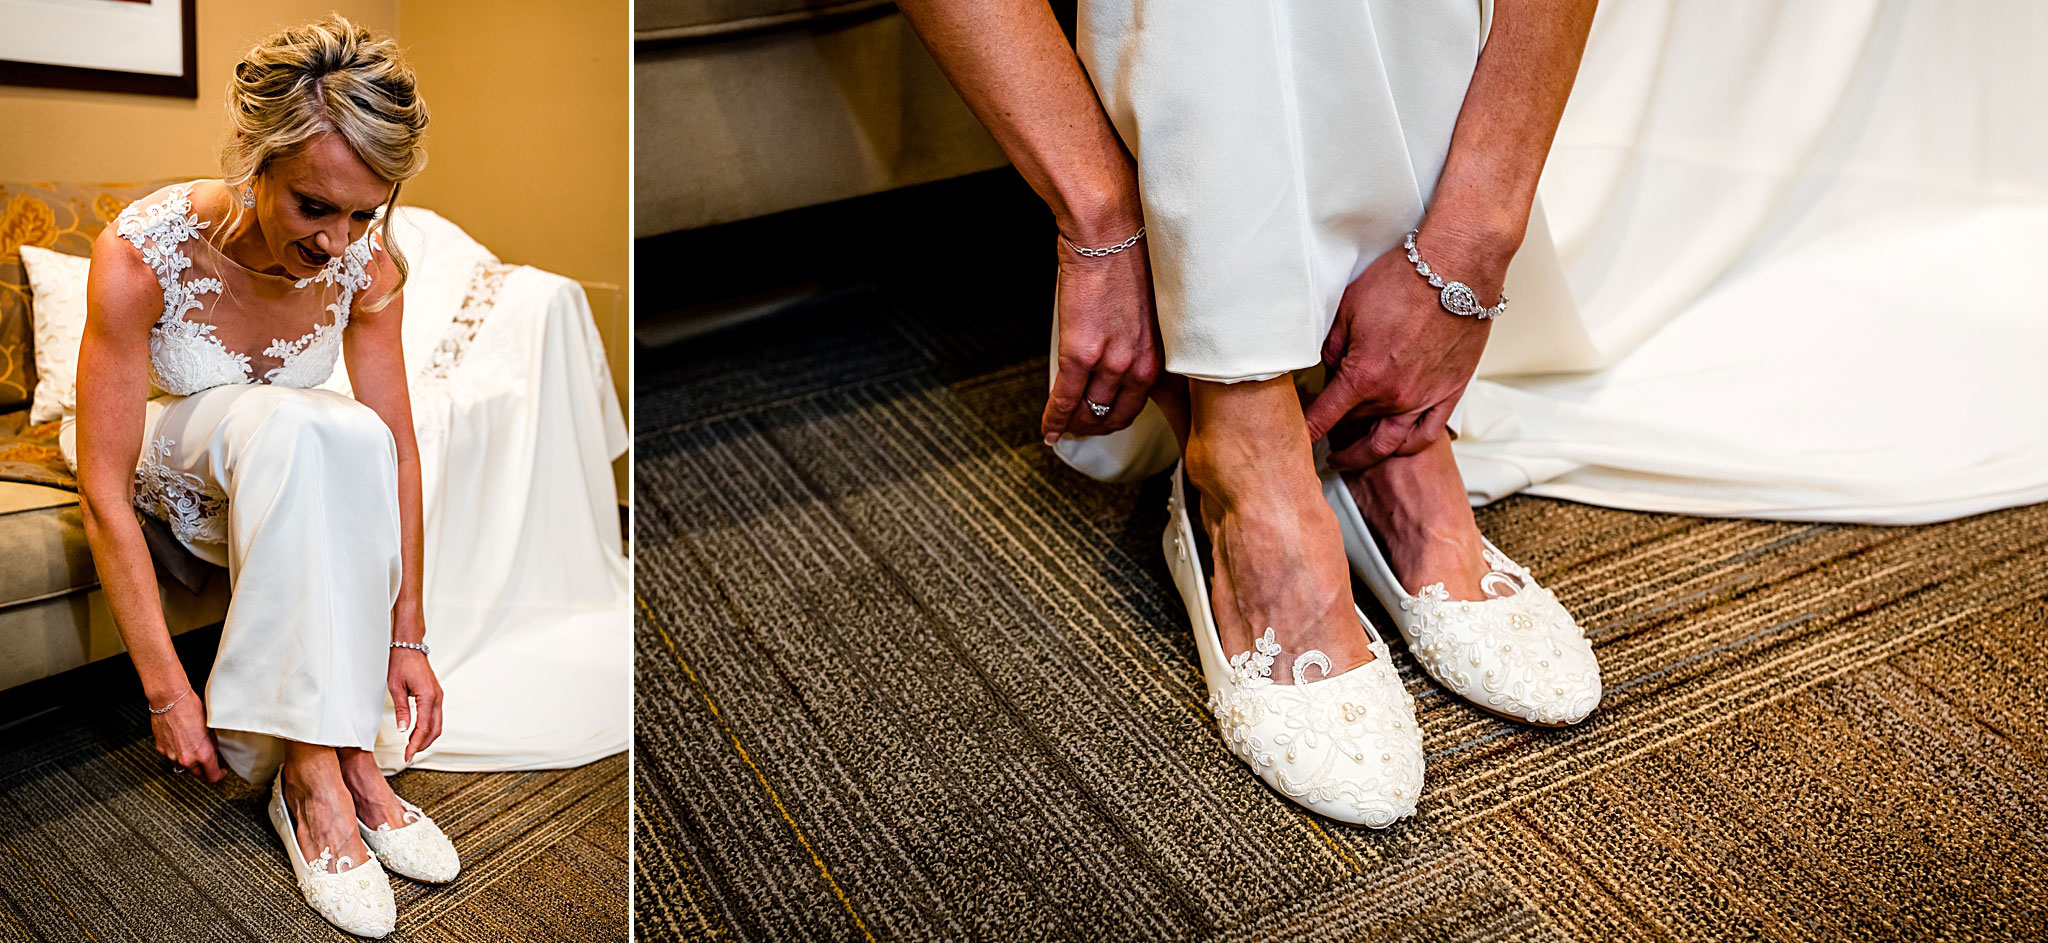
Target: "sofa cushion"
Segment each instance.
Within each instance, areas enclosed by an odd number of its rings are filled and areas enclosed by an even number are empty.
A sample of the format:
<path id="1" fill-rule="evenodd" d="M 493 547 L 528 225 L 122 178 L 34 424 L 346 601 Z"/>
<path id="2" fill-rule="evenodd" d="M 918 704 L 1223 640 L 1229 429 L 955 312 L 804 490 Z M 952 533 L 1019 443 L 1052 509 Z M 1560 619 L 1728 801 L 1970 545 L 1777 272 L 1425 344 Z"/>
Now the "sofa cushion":
<path id="1" fill-rule="evenodd" d="M 17 248 L 23 245 L 39 246 L 72 255 L 89 256 L 97 234 L 131 202 L 159 188 L 167 181 L 136 184 L 82 184 L 0 183 L 0 414 L 29 405 L 35 380 L 32 353 L 33 329 L 29 305 L 30 290 Z"/>
<path id="2" fill-rule="evenodd" d="M 729 32 L 741 32 L 756 28 L 792 25 L 872 10 L 885 12 L 894 5 L 886 0 L 639 0 L 634 6 L 635 34 L 640 40 L 710 37 Z"/>
<path id="3" fill-rule="evenodd" d="M 0 546 L 7 549 L 0 557 L 0 608 L 61 596 L 97 585 L 97 578 L 85 538 L 81 511 L 74 493 L 54 488 L 17 482 L 0 482 Z"/>
<path id="4" fill-rule="evenodd" d="M 0 480 L 47 486 L 76 491 L 76 479 L 64 458 L 58 440 L 61 427 L 59 422 L 28 424 L 28 409 L 18 409 L 11 412 L 0 413 Z"/>

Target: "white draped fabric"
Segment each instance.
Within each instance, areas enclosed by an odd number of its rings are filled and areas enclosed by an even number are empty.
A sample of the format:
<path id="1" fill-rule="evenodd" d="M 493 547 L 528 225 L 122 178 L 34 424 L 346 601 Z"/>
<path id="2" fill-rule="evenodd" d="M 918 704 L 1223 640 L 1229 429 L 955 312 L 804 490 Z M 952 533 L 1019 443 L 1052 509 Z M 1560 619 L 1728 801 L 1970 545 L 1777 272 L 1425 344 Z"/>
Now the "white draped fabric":
<path id="1" fill-rule="evenodd" d="M 585 294 L 576 282 L 530 267 L 504 266 L 456 227 L 428 211 L 402 208 L 391 229 L 413 265 L 406 293 L 405 337 L 425 502 L 425 613 L 433 663 L 446 696 L 443 736 L 410 765 L 452 772 L 577 766 L 627 749 L 630 733 L 630 567 L 623 552 L 611 461 L 628 447 L 628 434 Z M 403 741 L 387 708 L 377 740 L 377 758 L 387 771 L 403 767 Z M 346 392 L 346 371 L 337 371 L 328 386 Z"/>
<path id="2" fill-rule="evenodd" d="M 1548 227 L 1539 219 L 1509 279 L 1514 309 L 1497 323 L 1486 359 L 1457 416 L 1457 457 L 1476 503 L 1520 491 L 1624 508 L 1787 519 L 1911 524 L 2048 499 L 2048 294 L 2033 276 L 2048 253 L 2048 5 L 2023 0 L 1947 4 L 1924 0 L 1634 0 L 1602 5 L 1539 192 Z"/>

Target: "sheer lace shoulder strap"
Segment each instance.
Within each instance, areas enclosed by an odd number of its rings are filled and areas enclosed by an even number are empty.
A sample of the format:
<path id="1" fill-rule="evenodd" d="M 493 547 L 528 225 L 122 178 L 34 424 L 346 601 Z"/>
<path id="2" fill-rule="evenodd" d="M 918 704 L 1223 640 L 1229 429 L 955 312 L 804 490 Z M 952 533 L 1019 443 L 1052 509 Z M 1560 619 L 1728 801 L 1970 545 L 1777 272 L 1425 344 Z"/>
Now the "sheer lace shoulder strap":
<path id="1" fill-rule="evenodd" d="M 219 278 L 206 277 L 184 280 L 181 274 L 193 264 L 185 244 L 212 225 L 195 211 L 191 197 L 192 183 L 171 186 L 135 202 L 121 212 L 114 222 L 117 234 L 136 248 L 153 271 L 164 293 L 164 309 L 158 320 L 159 325 L 180 319 L 185 312 L 203 307 L 199 296 L 205 293 L 218 293 L 223 289 Z"/>
<path id="2" fill-rule="evenodd" d="M 374 272 L 379 266 L 373 262 L 374 256 L 384 252 L 381 243 L 381 233 L 374 229 L 351 244 L 338 256 L 333 259 L 314 277 L 300 282 L 301 286 L 313 282 L 334 284 L 337 289 L 335 300 L 328 307 L 335 329 L 346 327 L 353 304 L 358 294 L 371 287 Z"/>

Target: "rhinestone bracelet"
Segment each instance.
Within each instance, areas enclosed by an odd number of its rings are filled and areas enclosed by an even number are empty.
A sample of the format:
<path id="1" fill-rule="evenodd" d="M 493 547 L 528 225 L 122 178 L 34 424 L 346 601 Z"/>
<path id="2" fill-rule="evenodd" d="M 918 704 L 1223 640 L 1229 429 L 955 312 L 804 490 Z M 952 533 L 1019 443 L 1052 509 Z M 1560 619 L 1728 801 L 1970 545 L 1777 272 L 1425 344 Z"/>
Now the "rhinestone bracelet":
<path id="1" fill-rule="evenodd" d="M 1122 252 L 1133 246 L 1142 239 L 1145 234 L 1145 229 L 1141 226 L 1133 236 L 1116 245 L 1099 248 L 1091 248 L 1078 246 L 1061 233 L 1060 238 L 1072 251 L 1085 257 L 1104 257 Z"/>
<path id="2" fill-rule="evenodd" d="M 1441 289 L 1439 299 L 1441 306 L 1454 315 L 1474 317 L 1481 320 L 1495 318 L 1505 313 L 1508 301 L 1507 297 L 1503 292 L 1498 303 L 1490 308 L 1481 305 L 1474 291 L 1464 283 L 1455 281 L 1446 283 L 1440 274 L 1433 272 L 1428 264 L 1420 259 L 1415 240 L 1420 230 L 1412 230 L 1403 241 L 1408 260 L 1415 265 L 1417 273 L 1426 278 L 1431 286 Z"/>
<path id="3" fill-rule="evenodd" d="M 431 655 L 430 648 L 424 643 L 396 642 L 391 642 L 391 648 L 402 648 L 416 650 L 420 652 L 424 655 Z"/>

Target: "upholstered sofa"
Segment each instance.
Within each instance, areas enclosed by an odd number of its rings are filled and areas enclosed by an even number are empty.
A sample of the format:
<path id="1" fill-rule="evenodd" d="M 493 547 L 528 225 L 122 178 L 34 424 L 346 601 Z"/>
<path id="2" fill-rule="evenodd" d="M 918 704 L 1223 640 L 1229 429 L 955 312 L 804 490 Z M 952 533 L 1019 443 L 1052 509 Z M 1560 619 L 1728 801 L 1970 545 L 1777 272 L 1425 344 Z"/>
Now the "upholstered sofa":
<path id="1" fill-rule="evenodd" d="M 163 182 L 126 185 L 0 184 L 0 690 L 124 651 L 100 589 L 85 537 L 75 482 L 57 447 L 57 421 L 29 425 L 29 407 L 36 382 L 29 286 L 18 248 L 26 244 L 86 256 L 99 232 L 128 203 L 157 189 Z M 221 621 L 228 599 L 226 572 L 169 552 L 176 544 L 152 541 L 165 551 L 159 555 L 160 589 L 166 621 L 174 634 Z"/>
<path id="2" fill-rule="evenodd" d="M 635 229 L 638 237 L 708 226 L 1004 166 L 1007 159 L 950 87 L 893 4 L 882 0 L 643 0 L 635 5 Z M 1071 10 L 1071 0 L 1054 5 Z"/>

